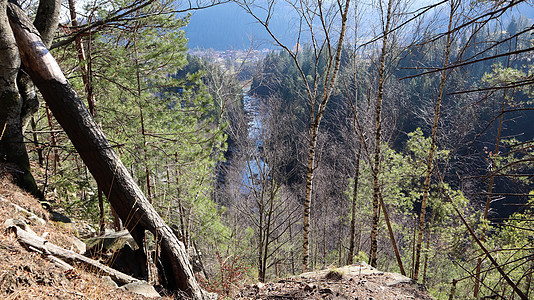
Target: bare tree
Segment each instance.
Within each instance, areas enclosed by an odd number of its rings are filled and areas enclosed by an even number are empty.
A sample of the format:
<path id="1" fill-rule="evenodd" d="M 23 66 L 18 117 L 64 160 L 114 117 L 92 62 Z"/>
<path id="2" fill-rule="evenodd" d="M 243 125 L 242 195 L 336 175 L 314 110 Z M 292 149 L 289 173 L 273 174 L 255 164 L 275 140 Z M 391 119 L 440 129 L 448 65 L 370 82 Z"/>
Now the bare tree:
<path id="1" fill-rule="evenodd" d="M 416 248 L 414 271 L 413 279 L 417 281 L 419 276 L 420 258 L 421 254 L 423 233 L 425 226 L 425 217 L 430 188 L 430 183 L 432 172 L 432 168 L 434 161 L 434 156 L 436 149 L 436 138 L 442 100 L 444 96 L 444 90 L 448 75 L 447 70 L 443 70 L 441 75 L 439 88 L 435 105 L 434 106 L 434 119 L 432 127 L 431 142 L 428 156 L 426 173 L 425 177 L 421 208 L 419 219 L 419 223 Z M 453 26 L 455 13 L 459 6 L 459 2 L 451 0 L 449 3 L 450 7 L 449 19 L 445 45 L 444 58 L 444 67 L 448 66 L 451 54 L 451 47 L 452 43 L 451 30 Z"/>
<path id="2" fill-rule="evenodd" d="M 245 0 L 238 3 L 265 28 L 277 46 L 281 47 L 291 58 L 298 70 L 306 91 L 306 98 L 309 110 L 308 155 L 307 160 L 306 191 L 304 201 L 303 224 L 302 271 L 308 271 L 310 213 L 313 190 L 314 175 L 316 167 L 316 149 L 320 125 L 328 102 L 334 88 L 339 70 L 343 45 L 347 27 L 350 4 L 350 0 L 340 1 L 329 3 L 321 1 L 315 2 L 300 1 L 287 3 L 299 17 L 299 25 L 301 29 L 295 47 L 283 43 L 276 34 L 271 30 L 270 23 L 277 1 L 269 1 L 264 5 Z M 310 34 L 309 43 L 313 49 L 315 57 L 314 74 L 310 79 L 300 65 L 299 55 L 302 51 L 301 46 L 301 35 Z M 319 68 L 318 63 L 321 57 L 325 58 L 326 66 L 323 71 Z"/>
<path id="3" fill-rule="evenodd" d="M 292 141 L 285 138 L 287 126 L 291 126 L 288 116 L 283 116 L 280 112 L 282 100 L 273 97 L 261 100 L 245 96 L 245 108 L 247 114 L 242 121 L 236 123 L 243 124 L 241 128 L 232 130 L 232 138 L 236 143 L 233 157 L 228 168 L 225 181 L 227 193 L 237 193 L 230 198 L 237 199 L 229 204 L 234 213 L 239 216 L 243 227 L 250 227 L 254 229 L 255 253 L 258 271 L 258 279 L 262 282 L 266 280 L 269 268 L 280 263 L 279 254 L 284 247 L 291 247 L 292 236 L 291 229 L 298 219 L 298 206 L 291 190 L 286 186 L 287 178 L 293 173 L 284 169 L 284 160 L 291 157 L 290 151 L 293 147 L 286 145 Z M 288 257 L 288 262 L 293 258 Z"/>

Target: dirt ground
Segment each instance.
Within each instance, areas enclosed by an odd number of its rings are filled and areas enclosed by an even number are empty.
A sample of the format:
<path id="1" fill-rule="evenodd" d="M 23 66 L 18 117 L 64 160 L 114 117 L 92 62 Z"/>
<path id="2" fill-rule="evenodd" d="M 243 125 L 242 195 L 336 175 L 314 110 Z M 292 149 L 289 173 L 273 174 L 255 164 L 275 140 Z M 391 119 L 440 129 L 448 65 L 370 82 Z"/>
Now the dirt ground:
<path id="1" fill-rule="evenodd" d="M 233 298 L 242 300 L 247 299 L 343 299 L 388 300 L 415 299 L 428 300 L 433 299 L 424 289 L 410 281 L 410 279 L 399 274 L 381 272 L 363 263 L 352 265 L 341 268 L 307 273 L 287 280 L 281 280 L 275 283 L 257 284 L 247 286 Z"/>
<path id="2" fill-rule="evenodd" d="M 10 218 L 20 220 L 27 224 L 37 235 L 46 237 L 48 241 L 67 249 L 76 249 L 72 239 L 76 232 L 73 228 L 60 223 L 49 221 L 43 224 L 35 216 L 48 221 L 48 212 L 44 210 L 38 201 L 12 184 L 8 176 L 3 175 L 0 169 L 0 299 L 138 299 L 146 299 L 145 297 L 113 287 L 100 276 L 91 272 L 85 266 L 78 266 L 74 269 L 66 271 L 40 253 L 24 248 L 17 240 L 15 234 L 7 231 L 7 226 L 3 223 Z"/>

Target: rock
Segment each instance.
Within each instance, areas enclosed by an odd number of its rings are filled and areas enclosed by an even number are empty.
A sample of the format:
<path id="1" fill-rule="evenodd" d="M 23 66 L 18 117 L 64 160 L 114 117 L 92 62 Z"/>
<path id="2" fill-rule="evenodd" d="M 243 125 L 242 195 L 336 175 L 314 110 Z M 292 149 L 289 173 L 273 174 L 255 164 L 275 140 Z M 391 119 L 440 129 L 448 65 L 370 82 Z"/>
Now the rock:
<path id="1" fill-rule="evenodd" d="M 375 268 L 362 261 L 357 263 L 353 265 L 346 266 L 336 269 L 339 272 L 346 275 L 351 275 L 355 276 L 362 275 L 374 275 L 372 274 L 381 275 L 385 273 L 380 271 L 379 271 Z"/>
<path id="2" fill-rule="evenodd" d="M 98 248 L 99 252 L 114 251 L 121 249 L 126 245 L 129 245 L 131 249 L 135 250 L 139 248 L 132 237 L 127 230 L 122 230 L 124 231 L 114 232 L 92 238 L 86 239 L 85 242 L 87 246 L 87 251 L 90 251 Z"/>
<path id="3" fill-rule="evenodd" d="M 402 283 L 412 283 L 412 279 L 410 278 L 397 273 L 386 273 L 388 277 L 388 281 L 387 279 L 386 284 L 389 288 L 389 286 L 393 286 Z"/>
<path id="4" fill-rule="evenodd" d="M 72 223 L 72 220 L 66 216 L 60 213 L 54 211 L 50 211 L 50 220 L 52 221 L 66 223 Z"/>
<path id="5" fill-rule="evenodd" d="M 116 282 L 112 280 L 110 276 L 102 276 L 102 281 L 103 279 L 104 284 L 112 288 L 118 288 L 118 286 Z"/>
<path id="6" fill-rule="evenodd" d="M 71 236 L 70 241 L 74 246 L 75 247 L 75 251 L 80 254 L 85 254 L 86 250 L 86 244 L 77 238 L 76 237 L 72 237 Z"/>
<path id="7" fill-rule="evenodd" d="M 40 225 L 45 225 L 46 223 L 47 222 L 43 219 L 35 215 L 32 215 L 27 218 L 31 221 L 32 221 L 32 223 Z"/>
<path id="8" fill-rule="evenodd" d="M 5 226 L 8 228 L 16 226 L 34 235 L 36 235 L 36 234 L 24 221 L 17 219 L 8 219 L 4 222 L 4 226 Z"/>
<path id="9" fill-rule="evenodd" d="M 33 224 L 42 225 L 46 224 L 46 221 L 42 218 L 38 216 L 34 213 L 16 204 L 9 201 L 5 198 L 1 196 L 1 200 L 10 204 L 17 210 L 17 212 L 25 217 Z"/>
<path id="10" fill-rule="evenodd" d="M 326 274 L 324 278 L 327 280 L 332 281 L 339 281 L 343 279 L 343 274 L 336 270 L 331 270 Z"/>
<path id="11" fill-rule="evenodd" d="M 302 278 L 308 278 L 325 277 L 332 272 L 336 272 L 342 275 L 352 276 L 369 275 L 383 275 L 385 272 L 380 271 L 364 262 L 359 262 L 355 264 L 333 269 L 328 269 L 310 272 L 300 274 L 299 277 Z"/>
<path id="12" fill-rule="evenodd" d="M 101 258 L 107 257 L 109 260 L 108 262 L 112 268 L 124 273 L 140 278 L 146 278 L 146 270 L 143 265 L 138 263 L 139 261 L 143 261 L 144 254 L 139 248 L 132 237 L 127 230 L 116 232 L 112 232 L 108 234 L 86 239 L 84 240 L 87 246 L 87 249 L 85 255 L 90 257 Z"/>
<path id="13" fill-rule="evenodd" d="M 154 289 L 154 287 L 145 281 L 138 281 L 132 283 L 126 284 L 120 287 L 120 289 L 122 289 L 130 291 L 134 293 L 139 294 L 146 297 L 151 298 L 161 297 L 159 293 Z"/>

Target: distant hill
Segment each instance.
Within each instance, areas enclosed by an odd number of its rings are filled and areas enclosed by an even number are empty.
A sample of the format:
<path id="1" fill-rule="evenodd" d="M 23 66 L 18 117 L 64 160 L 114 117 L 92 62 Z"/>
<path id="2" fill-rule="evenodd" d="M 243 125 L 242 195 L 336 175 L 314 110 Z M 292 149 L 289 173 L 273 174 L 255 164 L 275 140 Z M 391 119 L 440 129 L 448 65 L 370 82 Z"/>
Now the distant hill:
<path id="1" fill-rule="evenodd" d="M 252 45 L 255 49 L 266 48 L 276 48 L 271 38 L 263 27 L 256 22 L 256 20 L 235 3 L 232 2 L 193 12 L 190 23 L 185 29 L 187 38 L 189 39 L 188 46 L 191 49 L 199 48 L 219 50 L 236 50 L 249 49 Z M 283 43 L 292 47 L 296 44 L 296 39 L 299 27 L 297 22 L 298 18 L 292 8 L 288 7 L 285 2 L 279 2 L 274 10 L 276 13 L 271 20 L 270 25 L 273 31 Z M 534 17 L 534 7 L 527 3 L 524 3 L 512 10 L 512 14 L 517 18 L 521 15 L 531 24 Z M 367 11 L 367 18 L 375 19 L 373 9 Z M 426 5 L 427 0 L 418 0 L 416 7 Z M 503 19 L 507 24 L 511 18 L 511 13 Z M 305 42 L 301 40 L 301 45 Z"/>
<path id="2" fill-rule="evenodd" d="M 187 38 L 189 39 L 188 46 L 190 49 L 199 48 L 211 48 L 215 50 L 244 49 L 248 49 L 252 45 L 256 48 L 274 48 L 272 40 L 263 27 L 256 22 L 254 18 L 247 14 L 244 10 L 234 3 L 229 3 L 193 12 L 190 23 L 185 29 Z M 274 31 L 281 39 L 285 43 L 292 44 L 296 43 L 295 37 L 299 26 L 292 26 L 290 10 L 278 6 L 278 13 L 272 18 L 271 25 Z"/>

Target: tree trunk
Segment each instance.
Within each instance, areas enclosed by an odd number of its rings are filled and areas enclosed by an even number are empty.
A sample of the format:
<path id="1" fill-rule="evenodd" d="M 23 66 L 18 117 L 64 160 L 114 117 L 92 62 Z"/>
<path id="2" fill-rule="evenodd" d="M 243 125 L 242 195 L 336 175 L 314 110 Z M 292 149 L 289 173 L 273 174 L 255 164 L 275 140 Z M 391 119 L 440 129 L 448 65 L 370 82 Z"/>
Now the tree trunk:
<path id="1" fill-rule="evenodd" d="M 53 174 L 55 175 L 57 171 L 57 168 L 60 164 L 59 155 L 56 138 L 56 133 L 54 129 L 52 116 L 49 108 L 48 105 L 45 105 L 45 109 L 50 132 L 50 145 L 52 149 L 53 155 L 52 165 L 53 167 Z M 47 156 L 47 161 L 48 159 L 48 154 Z"/>
<path id="2" fill-rule="evenodd" d="M 372 225 L 370 237 L 371 243 L 369 259 L 369 264 L 373 267 L 377 267 L 378 236 L 379 210 L 379 198 L 380 190 L 379 181 L 380 159 L 381 137 L 381 127 L 382 123 L 381 116 L 384 86 L 386 73 L 386 58 L 387 54 L 388 38 L 392 16 L 393 0 L 389 0 L 388 3 L 385 28 L 383 34 L 383 40 L 378 73 L 378 88 L 376 108 L 375 124 L 376 128 L 375 139 L 374 167 L 372 168 L 373 178 L 373 210 Z"/>
<path id="3" fill-rule="evenodd" d="M 15 163 L 17 169 L 22 172 L 17 172 L 15 177 L 18 185 L 39 199 L 43 199 L 45 197 L 38 188 L 30 171 L 29 160 L 23 141 L 22 135 L 29 120 L 39 107 L 39 101 L 34 86 L 29 77 L 24 71 L 19 70 L 17 65 L 18 74 L 16 85 L 20 95 L 21 109 L 7 109 L 6 113 L 17 114 L 20 119 L 17 123 L 15 132 L 8 130 L 6 137 L 11 137 L 14 143 L 8 144 L 8 147 L 13 147 L 13 152 L 18 153 L 16 156 L 11 156 L 12 160 L 8 158 L 8 161 Z M 40 0 L 38 10 L 34 24 L 41 35 L 45 45 L 50 45 L 59 22 L 59 12 L 61 0 Z M 39 153 L 40 162 L 42 162 L 42 153 Z M 18 58 L 12 62 L 20 62 Z M 3 9 L 1 14 L 5 13 L 5 9 Z M 7 58 L 10 56 L 1 55 Z M 12 33 L 7 36 L 12 37 Z"/>
<path id="4" fill-rule="evenodd" d="M 30 171 L 30 167 L 29 160 L 23 139 L 22 130 L 22 116 L 23 103 L 18 91 L 16 82 L 20 64 L 20 59 L 17 52 L 16 43 L 11 30 L 6 13 L 7 0 L 1 0 L 0 5 L 0 78 L 2 82 L 0 89 L 0 161 L 4 161 L 9 163 L 9 169 L 13 176 L 16 183 L 22 188 L 39 198 L 43 198 L 42 192 L 40 192 Z"/>
<path id="5" fill-rule="evenodd" d="M 430 182 L 436 145 L 436 137 L 440 112 L 441 103 L 443 98 L 445 84 L 447 79 L 448 70 L 442 70 L 440 85 L 436 103 L 431 138 L 431 146 L 429 152 L 427 163 L 426 175 L 424 183 L 424 188 L 420 214 L 420 219 L 418 229 L 418 235 L 416 247 L 416 253 L 413 279 L 417 282 L 418 278 L 420 265 L 420 260 L 422 245 L 423 233 L 425 225 L 425 218 L 426 208 L 428 200 L 430 187 Z M 445 53 L 444 68 L 448 67 L 451 49 L 451 32 L 453 24 L 453 19 L 456 7 L 453 0 L 451 4 L 449 19 L 448 32 L 446 39 L 446 46 Z"/>
<path id="6" fill-rule="evenodd" d="M 176 174 L 177 197 L 180 226 L 181 240 L 187 250 L 188 246 L 186 239 L 186 230 L 184 216 L 184 209 L 182 203 L 181 191 L 180 184 L 180 175 L 178 165 L 179 167 L 178 155 L 177 151 L 176 153 L 175 151 Z"/>
<path id="7" fill-rule="evenodd" d="M 40 0 L 35 20 L 34 20 L 33 24 L 40 34 L 41 39 L 46 47 L 49 48 L 51 45 L 59 23 L 59 18 L 61 6 L 61 0 Z"/>
<path id="8" fill-rule="evenodd" d="M 264 211 L 262 203 L 261 202 L 258 208 L 258 242 L 259 240 L 258 247 L 258 279 L 260 282 L 264 282 L 265 280 L 264 265 L 263 255 L 264 245 Z"/>
<path id="9" fill-rule="evenodd" d="M 35 119 L 32 115 L 31 120 L 31 125 L 33 133 L 32 132 L 33 138 L 33 142 L 37 152 L 38 156 L 38 162 L 41 167 L 44 165 L 43 150 L 42 146 L 39 144 L 39 140 L 36 132 L 37 130 L 37 126 L 35 120 Z"/>
<path id="10" fill-rule="evenodd" d="M 88 61 L 85 51 L 81 36 L 76 36 L 75 42 L 82 79 L 90 113 L 94 116 L 96 116 L 96 106 L 95 97 L 93 92 L 92 79 L 90 70 L 88 66 L 90 65 L 90 58 Z M 71 19 L 71 23 L 74 28 L 78 27 L 77 16 L 74 0 L 68 0 L 69 10 Z M 89 52 L 89 57 L 91 55 Z"/>
<path id="11" fill-rule="evenodd" d="M 344 37 L 346 32 L 347 16 L 350 4 L 350 0 L 346 0 L 343 8 L 340 2 L 340 10 L 342 19 L 338 42 L 335 56 L 331 58 L 334 62 L 331 76 L 329 68 L 326 74 L 321 102 L 319 104 L 316 113 L 313 108 L 316 102 L 313 96 L 309 93 L 309 98 L 312 108 L 310 112 L 310 137 L 307 166 L 306 189 L 304 204 L 303 223 L 303 245 L 302 272 L 308 272 L 309 246 L 309 242 L 308 238 L 309 232 L 309 221 L 311 201 L 313 194 L 313 183 L 315 167 L 317 139 L 322 118 L 327 104 L 335 84 L 340 65 Z M 302 79 L 307 83 L 305 75 Z M 297 66 L 298 62 L 294 56 Z"/>
<path id="12" fill-rule="evenodd" d="M 427 239 L 426 244 L 426 250 L 424 260 L 423 276 L 422 281 L 422 285 L 425 286 L 426 286 L 427 273 L 428 265 L 428 260 L 430 245 L 431 236 L 432 230 L 432 226 L 435 216 L 435 210 L 432 214 L 432 219 L 431 217 L 430 225 L 428 231 Z"/>
<path id="13" fill-rule="evenodd" d="M 45 46 L 49 47 L 51 44 L 59 23 L 59 17 L 61 5 L 61 0 L 40 0 L 35 19 L 33 23 L 35 27 L 38 31 Z M 21 70 L 18 75 L 17 82 L 18 89 L 22 99 L 22 109 L 21 114 L 23 129 L 23 133 L 29 119 L 36 113 L 39 107 L 39 102 L 35 88 L 28 74 Z"/>
<path id="14" fill-rule="evenodd" d="M 43 43 L 26 16 L 19 7 L 9 3 L 8 10 L 10 24 L 16 39 L 23 65 L 34 83 L 39 89 L 59 123 L 65 131 L 99 185 L 108 193 L 108 199 L 138 244 L 142 246 L 142 239 L 145 230 L 151 231 L 161 245 L 162 252 L 160 269 L 165 287 L 171 290 L 178 290 L 195 299 L 203 299 L 203 293 L 195 279 L 183 245 L 176 237 L 169 226 L 161 219 L 155 210 L 149 203 L 114 151 L 101 130 L 94 120 L 82 101 L 78 98 L 54 59 Z"/>
<path id="15" fill-rule="evenodd" d="M 395 238 L 391 224 L 389 218 L 384 201 L 383 200 L 381 193 L 379 195 L 380 204 L 383 212 L 391 242 L 394 249 L 395 254 L 398 266 L 402 275 L 406 276 L 406 274 L 403 266 L 402 261 Z"/>
<path id="16" fill-rule="evenodd" d="M 361 146 L 359 146 L 358 152 L 356 157 L 356 161 L 354 181 L 353 195 L 352 199 L 351 212 L 350 238 L 349 245 L 349 249 L 347 263 L 349 265 L 353 264 L 354 254 L 355 243 L 356 225 L 356 207 L 358 192 L 359 172 L 360 166 L 361 150 Z"/>
<path id="17" fill-rule="evenodd" d="M 308 271 L 309 249 L 309 235 L 310 215 L 311 203 L 313 187 L 313 181 L 315 165 L 315 152 L 317 140 L 317 136 L 318 126 L 312 125 L 310 129 L 311 131 L 311 137 L 309 147 L 307 170 L 306 181 L 306 191 L 304 203 L 303 224 L 303 242 L 302 271 L 303 273 Z"/>
<path id="18" fill-rule="evenodd" d="M 89 111 L 94 118 L 96 115 L 96 106 L 92 83 L 91 76 L 88 66 L 90 60 L 87 59 L 81 36 L 77 36 L 75 40 L 75 44 L 78 56 L 78 60 L 83 83 L 88 105 Z M 105 217 L 103 193 L 102 189 L 97 185 L 98 192 L 97 193 L 98 197 L 99 209 L 99 226 L 100 234 L 104 234 L 105 230 Z M 68 2 L 71 21 L 72 26 L 76 28 L 78 26 L 76 9 L 74 0 L 69 0 Z"/>

